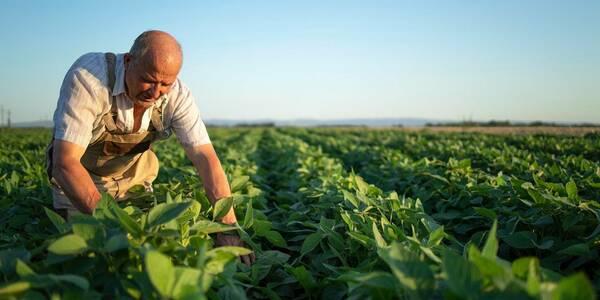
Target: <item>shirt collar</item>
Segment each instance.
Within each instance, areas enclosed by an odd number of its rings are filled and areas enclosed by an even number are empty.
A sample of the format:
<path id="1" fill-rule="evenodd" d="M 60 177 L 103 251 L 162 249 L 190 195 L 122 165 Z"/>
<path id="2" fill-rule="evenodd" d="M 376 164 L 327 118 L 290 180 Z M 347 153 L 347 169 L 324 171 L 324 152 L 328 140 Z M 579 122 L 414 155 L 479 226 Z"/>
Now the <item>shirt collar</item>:
<path id="1" fill-rule="evenodd" d="M 125 77 L 124 58 L 124 54 L 117 54 L 116 60 L 115 73 L 116 71 L 115 78 L 115 85 L 112 91 L 112 95 L 115 96 L 126 92 L 125 88 L 124 75 Z"/>

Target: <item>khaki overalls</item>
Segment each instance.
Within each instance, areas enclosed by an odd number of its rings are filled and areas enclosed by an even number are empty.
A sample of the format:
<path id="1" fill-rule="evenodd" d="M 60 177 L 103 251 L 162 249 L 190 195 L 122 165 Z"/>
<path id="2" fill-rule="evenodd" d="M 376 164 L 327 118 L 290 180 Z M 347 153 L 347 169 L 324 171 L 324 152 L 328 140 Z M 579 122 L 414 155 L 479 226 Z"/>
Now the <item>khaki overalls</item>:
<path id="1" fill-rule="evenodd" d="M 111 110 L 102 117 L 105 130 L 96 141 L 89 145 L 81 159 L 81 163 L 89 173 L 99 192 L 105 192 L 120 200 L 127 199 L 127 190 L 136 185 L 143 185 L 147 190 L 151 190 L 151 183 L 157 177 L 159 166 L 157 157 L 150 148 L 152 142 L 167 137 L 162 122 L 162 107 L 154 107 L 151 117 L 151 123 L 147 131 L 135 133 L 125 133 L 117 127 L 115 122 L 117 114 L 116 96 L 112 96 Z M 52 177 L 52 151 L 54 138 L 47 149 L 47 170 L 49 178 L 53 185 L 54 209 L 66 217 L 78 211 Z M 106 53 L 107 69 L 109 81 L 109 97 L 115 83 L 115 64 L 116 58 L 113 53 Z"/>

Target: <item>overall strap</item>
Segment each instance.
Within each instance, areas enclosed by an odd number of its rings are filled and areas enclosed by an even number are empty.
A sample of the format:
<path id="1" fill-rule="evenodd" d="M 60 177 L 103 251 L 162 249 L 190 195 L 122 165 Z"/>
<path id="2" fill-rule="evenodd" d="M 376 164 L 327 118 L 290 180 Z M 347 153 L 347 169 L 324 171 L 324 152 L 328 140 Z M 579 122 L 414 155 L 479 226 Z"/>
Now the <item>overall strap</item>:
<path id="1" fill-rule="evenodd" d="M 116 55 L 113 53 L 105 53 L 105 57 L 107 65 L 108 88 L 109 92 L 109 97 L 111 97 L 111 108 L 110 113 L 103 116 L 103 120 L 106 127 L 109 132 L 113 132 L 117 130 L 116 122 L 115 121 L 117 114 L 117 108 L 116 97 L 111 94 L 114 89 L 116 78 L 115 72 L 116 64 Z"/>

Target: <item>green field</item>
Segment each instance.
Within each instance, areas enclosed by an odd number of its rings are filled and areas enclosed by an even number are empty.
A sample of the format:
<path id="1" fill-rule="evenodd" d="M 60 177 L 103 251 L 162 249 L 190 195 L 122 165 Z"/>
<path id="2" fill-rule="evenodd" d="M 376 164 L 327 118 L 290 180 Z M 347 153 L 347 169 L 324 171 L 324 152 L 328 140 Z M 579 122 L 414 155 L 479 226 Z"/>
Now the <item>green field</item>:
<path id="1" fill-rule="evenodd" d="M 478 133 L 435 133 L 382 130 L 317 128 L 209 128 L 210 136 L 227 173 L 234 194 L 212 210 L 197 175 L 174 138 L 153 146 L 162 164 L 152 195 L 138 188 L 130 201 L 119 204 L 105 195 L 92 216 L 79 215 L 66 222 L 51 211 L 51 191 L 43 169 L 44 149 L 52 133 L 48 130 L 0 130 L 0 298 L 50 299 L 330 299 L 595 299 L 600 287 L 600 136 L 510 135 L 489 135 Z M 213 248 L 211 234 L 235 229 L 256 253 L 257 261 L 249 268 L 235 258 L 249 250 L 238 247 Z M 240 227 L 228 227 L 211 221 L 225 210 L 234 202 Z"/>

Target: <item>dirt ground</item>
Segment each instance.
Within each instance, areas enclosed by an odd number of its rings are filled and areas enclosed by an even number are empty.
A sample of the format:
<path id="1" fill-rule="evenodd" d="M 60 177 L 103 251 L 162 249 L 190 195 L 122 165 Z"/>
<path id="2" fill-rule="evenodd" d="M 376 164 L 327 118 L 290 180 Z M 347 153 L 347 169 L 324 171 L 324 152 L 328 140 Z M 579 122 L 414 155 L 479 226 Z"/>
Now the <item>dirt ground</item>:
<path id="1" fill-rule="evenodd" d="M 534 127 L 526 126 L 520 127 L 518 126 L 510 127 L 449 127 L 439 126 L 441 127 L 404 127 L 398 129 L 405 131 L 414 131 L 437 132 L 479 132 L 493 134 L 537 134 L 541 133 L 546 134 L 569 135 L 580 136 L 589 133 L 600 133 L 600 127 L 560 127 L 544 126 Z"/>

